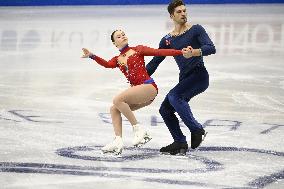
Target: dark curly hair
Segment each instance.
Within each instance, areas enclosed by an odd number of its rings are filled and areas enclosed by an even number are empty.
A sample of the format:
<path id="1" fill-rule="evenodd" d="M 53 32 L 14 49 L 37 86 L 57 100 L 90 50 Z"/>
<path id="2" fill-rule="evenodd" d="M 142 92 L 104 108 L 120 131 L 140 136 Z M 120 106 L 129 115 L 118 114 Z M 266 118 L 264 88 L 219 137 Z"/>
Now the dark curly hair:
<path id="1" fill-rule="evenodd" d="M 176 7 L 183 5 L 185 6 L 185 3 L 181 0 L 173 0 L 168 6 L 168 11 L 171 16 L 173 14 Z"/>

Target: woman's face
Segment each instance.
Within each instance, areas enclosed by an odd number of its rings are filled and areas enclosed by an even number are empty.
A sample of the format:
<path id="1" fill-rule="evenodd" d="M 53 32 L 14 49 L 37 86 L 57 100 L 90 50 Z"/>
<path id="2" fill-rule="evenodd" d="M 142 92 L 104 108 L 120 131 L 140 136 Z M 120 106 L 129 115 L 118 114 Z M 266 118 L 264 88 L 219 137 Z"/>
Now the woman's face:
<path id="1" fill-rule="evenodd" d="M 125 34 L 122 30 L 119 30 L 115 32 L 113 36 L 114 40 L 114 42 L 113 42 L 116 47 L 118 48 L 122 48 L 126 45 L 128 44 L 128 39 Z"/>

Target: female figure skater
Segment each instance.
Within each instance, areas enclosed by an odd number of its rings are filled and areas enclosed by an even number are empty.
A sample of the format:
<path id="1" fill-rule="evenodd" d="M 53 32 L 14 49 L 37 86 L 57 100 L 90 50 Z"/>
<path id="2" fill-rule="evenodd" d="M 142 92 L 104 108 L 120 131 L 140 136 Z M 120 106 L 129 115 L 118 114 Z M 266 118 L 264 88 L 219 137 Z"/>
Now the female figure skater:
<path id="1" fill-rule="evenodd" d="M 116 30 L 111 35 L 111 39 L 114 45 L 120 50 L 120 54 L 107 61 L 92 53 L 87 49 L 83 48 L 83 54 L 82 58 L 90 58 L 94 60 L 99 64 L 107 68 L 116 68 L 118 67 L 132 86 L 114 97 L 113 104 L 110 109 L 111 116 L 115 135 L 115 140 L 102 148 L 102 153 L 113 153 L 117 155 L 121 154 L 123 148 L 122 133 L 122 120 L 121 113 L 126 117 L 133 127 L 134 134 L 133 145 L 136 147 L 140 146 L 152 139 L 142 126 L 138 122 L 133 112 L 152 103 L 158 92 L 157 86 L 152 78 L 148 74 L 145 67 L 144 56 L 175 56 L 185 54 L 189 50 L 185 49 L 181 50 L 165 49 L 154 49 L 141 45 L 134 47 L 128 47 L 128 39 L 124 32 L 120 30 Z"/>

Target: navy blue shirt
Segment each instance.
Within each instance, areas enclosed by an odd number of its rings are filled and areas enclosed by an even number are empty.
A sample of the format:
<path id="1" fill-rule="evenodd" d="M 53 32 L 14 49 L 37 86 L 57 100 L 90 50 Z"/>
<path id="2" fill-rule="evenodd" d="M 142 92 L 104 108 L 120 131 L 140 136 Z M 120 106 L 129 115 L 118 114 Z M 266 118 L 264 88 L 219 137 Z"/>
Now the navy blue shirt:
<path id="1" fill-rule="evenodd" d="M 182 34 L 177 36 L 173 36 L 169 34 L 163 37 L 160 42 L 159 47 L 161 49 L 173 49 L 180 50 L 190 45 L 193 49 L 200 49 L 202 50 L 202 56 L 198 56 L 196 57 L 186 58 L 182 55 L 174 56 L 174 58 L 179 68 L 180 72 L 179 76 L 180 80 L 182 79 L 189 73 L 198 65 L 200 64 L 204 65 L 203 58 L 201 57 L 206 56 L 211 54 L 215 54 L 216 50 L 214 44 L 210 39 L 204 28 L 200 25 L 194 25 L 188 30 Z M 147 71 L 149 75 L 153 74 L 159 65 L 165 58 L 164 56 L 155 56 L 146 66 Z"/>

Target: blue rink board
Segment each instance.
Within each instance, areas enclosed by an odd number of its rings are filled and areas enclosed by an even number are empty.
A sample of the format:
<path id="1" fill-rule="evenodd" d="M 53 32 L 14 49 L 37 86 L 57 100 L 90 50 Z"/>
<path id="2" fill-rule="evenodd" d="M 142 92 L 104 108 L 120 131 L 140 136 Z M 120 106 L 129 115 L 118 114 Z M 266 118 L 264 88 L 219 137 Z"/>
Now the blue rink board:
<path id="1" fill-rule="evenodd" d="M 40 0 L 1 0 L 0 2 L 0 6 L 39 6 L 60 5 L 124 5 L 155 4 L 167 4 L 171 1 L 169 0 L 146 0 L 148 1 L 142 0 L 111 0 L 107 1 L 103 0 L 48 0 L 44 1 Z M 234 3 L 236 4 L 267 3 L 284 3 L 284 0 L 189 0 L 191 1 L 185 0 L 184 2 L 188 4 L 230 4 Z"/>

